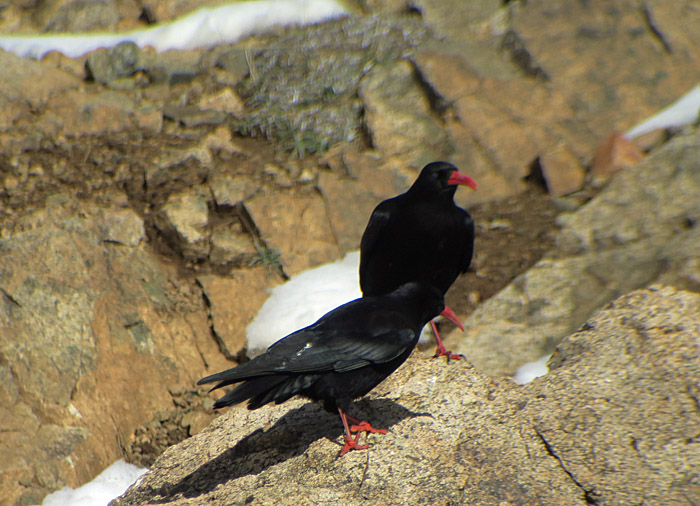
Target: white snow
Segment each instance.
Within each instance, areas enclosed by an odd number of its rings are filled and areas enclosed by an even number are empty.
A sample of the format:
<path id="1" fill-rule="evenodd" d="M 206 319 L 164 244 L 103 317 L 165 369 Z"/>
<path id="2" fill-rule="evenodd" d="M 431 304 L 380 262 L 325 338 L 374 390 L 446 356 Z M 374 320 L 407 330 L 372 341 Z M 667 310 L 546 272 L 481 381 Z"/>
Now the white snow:
<path id="1" fill-rule="evenodd" d="M 271 290 L 271 294 L 254 319 L 246 328 L 248 354 L 252 357 L 264 351 L 272 344 L 281 338 L 313 323 L 325 314 L 340 305 L 362 296 L 359 285 L 359 251 L 352 251 L 342 259 L 302 272 L 285 283 Z"/>
<path id="2" fill-rule="evenodd" d="M 359 251 L 355 250 L 346 254 L 343 259 L 306 270 L 283 284 L 271 290 L 271 294 L 259 311 L 254 319 L 246 328 L 248 357 L 253 357 L 263 352 L 272 344 L 289 334 L 313 323 L 325 314 L 339 306 L 362 296 L 359 284 Z M 419 343 L 425 343 L 433 337 L 430 325 L 426 325 L 422 331 Z"/>
<path id="3" fill-rule="evenodd" d="M 141 476 L 147 472 L 147 470 L 119 460 L 106 469 L 92 481 L 77 489 L 65 488 L 49 495 L 44 499 L 43 506 L 105 506 L 113 499 L 125 492 L 127 488 Z"/>
<path id="4" fill-rule="evenodd" d="M 697 85 L 686 94 L 671 105 L 626 132 L 624 135 L 630 139 L 658 129 L 662 129 L 674 127 L 682 127 L 696 122 L 700 113 L 700 85 Z"/>
<path id="5" fill-rule="evenodd" d="M 112 47 L 126 41 L 132 41 L 140 47 L 151 46 L 160 52 L 173 49 L 188 50 L 235 42 L 245 37 L 258 33 L 275 26 L 316 23 L 345 15 L 347 12 L 338 0 L 258 0 L 210 8 L 201 8 L 169 23 L 159 24 L 145 29 L 122 33 L 46 34 L 13 34 L 0 36 L 0 48 L 23 57 L 40 58 L 48 52 L 56 50 L 72 58 L 81 56 L 102 47 Z"/>
<path id="6" fill-rule="evenodd" d="M 547 362 L 552 355 L 547 355 L 535 361 L 524 365 L 518 369 L 512 379 L 517 383 L 522 385 L 530 382 L 537 377 L 544 376 L 548 371 Z"/>

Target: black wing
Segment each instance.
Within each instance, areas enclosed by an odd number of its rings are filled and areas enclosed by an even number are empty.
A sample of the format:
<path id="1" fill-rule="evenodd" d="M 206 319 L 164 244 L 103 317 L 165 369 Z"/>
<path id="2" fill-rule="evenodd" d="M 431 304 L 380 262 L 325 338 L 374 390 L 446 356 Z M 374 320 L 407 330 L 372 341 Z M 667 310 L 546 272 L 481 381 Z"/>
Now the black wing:
<path id="1" fill-rule="evenodd" d="M 462 252 L 459 265 L 460 273 L 465 273 L 468 269 L 471 263 L 474 249 L 475 227 L 472 217 L 468 212 L 460 208 L 460 209 L 464 214 L 464 225 L 463 225 L 466 242 Z"/>
<path id="2" fill-rule="evenodd" d="M 287 336 L 268 348 L 265 353 L 242 365 L 201 379 L 198 384 L 220 382 L 213 389 L 233 383 L 271 375 L 332 372 L 344 372 L 356 369 L 372 363 L 381 363 L 390 361 L 402 354 L 417 338 L 416 332 L 401 314 L 391 311 L 374 311 L 366 306 L 371 304 L 362 299 L 353 302 L 347 311 L 340 311 L 322 318 L 314 324 Z"/>
<path id="3" fill-rule="evenodd" d="M 327 331 L 317 340 L 319 336 L 308 331 L 308 339 L 302 348 L 294 347 L 290 350 L 283 342 L 268 352 L 271 360 L 274 356 L 276 365 L 272 368 L 272 373 L 316 373 L 333 371 L 338 372 L 345 372 L 363 367 L 372 363 L 382 363 L 390 361 L 398 357 L 410 346 L 416 337 L 415 332 L 409 329 L 396 329 L 371 335 L 346 329 L 342 329 L 332 334 Z"/>
<path id="4" fill-rule="evenodd" d="M 360 248 L 361 252 L 360 260 L 359 275 L 361 289 L 363 293 L 367 291 L 365 283 L 369 282 L 368 269 L 369 264 L 372 258 L 377 251 L 379 241 L 389 225 L 396 206 L 395 199 L 390 199 L 382 202 L 374 209 L 366 228 L 362 235 Z"/>

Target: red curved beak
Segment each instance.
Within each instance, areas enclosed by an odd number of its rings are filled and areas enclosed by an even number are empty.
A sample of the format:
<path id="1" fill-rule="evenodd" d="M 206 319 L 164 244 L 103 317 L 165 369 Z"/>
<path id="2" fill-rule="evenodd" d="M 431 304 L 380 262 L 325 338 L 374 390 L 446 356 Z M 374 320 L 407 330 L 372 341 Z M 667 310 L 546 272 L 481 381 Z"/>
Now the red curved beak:
<path id="1" fill-rule="evenodd" d="M 458 318 L 455 314 L 449 307 L 445 306 L 445 309 L 439 314 L 442 316 L 446 318 L 455 324 L 462 331 L 464 331 L 464 328 L 462 324 Z"/>
<path id="2" fill-rule="evenodd" d="M 455 170 L 451 175 L 448 181 L 448 185 L 462 185 L 467 186 L 474 190 L 478 189 L 477 188 L 477 183 L 473 179 L 468 176 L 462 174 Z"/>

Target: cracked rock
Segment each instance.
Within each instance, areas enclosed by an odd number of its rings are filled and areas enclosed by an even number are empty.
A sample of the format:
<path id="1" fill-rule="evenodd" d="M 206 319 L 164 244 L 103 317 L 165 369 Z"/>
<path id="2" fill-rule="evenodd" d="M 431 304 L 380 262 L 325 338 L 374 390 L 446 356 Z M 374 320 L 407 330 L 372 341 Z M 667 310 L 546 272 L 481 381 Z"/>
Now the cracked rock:
<path id="1" fill-rule="evenodd" d="M 167 241 L 187 259 L 196 260 L 204 259 L 208 256 L 210 247 L 209 241 L 210 233 L 208 222 L 208 206 L 207 201 L 197 190 L 187 190 L 182 192 L 171 195 L 163 206 L 158 215 L 157 224 Z"/>
<path id="2" fill-rule="evenodd" d="M 353 414 L 371 419 L 373 426 L 391 429 L 386 435 L 371 437 L 367 452 L 355 451 L 338 458 L 342 431 L 337 416 L 324 412 L 318 404 L 299 399 L 249 412 L 243 405 L 231 409 L 201 432 L 164 453 L 137 484 L 114 502 L 113 506 L 161 505 L 296 504 L 467 504 L 480 506 L 546 504 L 646 504 L 658 506 L 700 499 L 694 476 L 700 465 L 698 389 L 700 374 L 700 295 L 667 288 L 652 288 L 627 294 L 589 320 L 588 326 L 563 341 L 547 375 L 524 387 L 485 376 L 466 362 L 438 367 L 432 359 L 412 358 L 365 399 L 353 405 Z"/>

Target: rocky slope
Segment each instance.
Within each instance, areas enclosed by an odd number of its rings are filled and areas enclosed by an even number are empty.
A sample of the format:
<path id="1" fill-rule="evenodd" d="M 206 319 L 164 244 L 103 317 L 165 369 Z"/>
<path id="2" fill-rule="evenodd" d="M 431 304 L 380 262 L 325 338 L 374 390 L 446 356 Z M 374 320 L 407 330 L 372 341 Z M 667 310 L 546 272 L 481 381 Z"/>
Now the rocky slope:
<path id="1" fill-rule="evenodd" d="M 451 306 L 467 310 L 479 305 L 464 336 L 453 334 L 448 339 L 475 363 L 467 382 L 450 364 L 411 365 L 458 385 L 476 382 L 454 409 L 494 387 L 506 399 L 523 397 L 496 378 L 548 352 L 611 299 L 655 281 L 698 292 L 698 134 L 692 129 L 665 145 L 666 135 L 652 135 L 641 141 L 652 156 L 618 174 L 605 190 L 589 184 L 591 162 L 597 146 L 614 130 L 624 130 L 682 95 L 700 80 L 695 2 L 516 2 L 477 2 L 374 0 L 350 5 L 351 16 L 318 26 L 283 29 L 230 46 L 160 54 L 125 44 L 72 60 L 53 52 L 37 62 L 0 51 L 0 448 L 0 497 L 9 504 L 36 504 L 50 491 L 83 483 L 119 457 L 148 466 L 166 445 L 198 432 L 212 420 L 211 398 L 193 385 L 200 376 L 233 364 L 242 357 L 243 329 L 266 298 L 266 289 L 307 268 L 335 258 L 356 247 L 370 211 L 379 201 L 405 189 L 425 161 L 447 158 L 479 181 L 479 191 L 457 194 L 476 216 L 479 240 L 473 269 L 447 294 Z M 13 2 L 0 11 L 2 32 L 135 28 L 181 15 L 204 2 L 80 2 L 58 0 L 46 2 Z M 559 477 L 551 493 L 580 493 L 580 487 L 622 494 L 622 484 L 604 485 L 593 476 Z M 377 404 L 396 423 L 410 423 L 404 411 L 420 401 L 391 383 L 393 404 Z M 465 449 L 445 453 L 460 459 L 484 459 L 444 416 L 444 430 Z M 333 462 L 333 445 L 315 433 L 302 433 L 319 460 Z M 274 462 L 306 454 L 278 430 L 284 448 Z M 538 435 L 528 434 L 545 468 L 557 468 Z M 480 305 L 538 259 L 554 240 L 556 245 L 544 259 L 494 298 Z M 548 433 L 544 438 L 559 457 L 572 450 Z M 489 463 L 478 486 L 486 490 L 499 468 Z M 521 420 L 504 400 L 500 420 Z M 676 461 L 657 452 L 652 465 L 662 467 Z M 675 357 L 687 383 L 698 378 Z M 314 420 L 323 415 L 310 406 L 299 409 Z M 554 214 L 561 212 L 559 233 L 550 232 Z M 594 182 L 602 186 L 611 173 L 602 171 Z M 536 193 L 542 184 L 553 198 Z M 672 292 L 654 293 L 675 300 Z"/>

